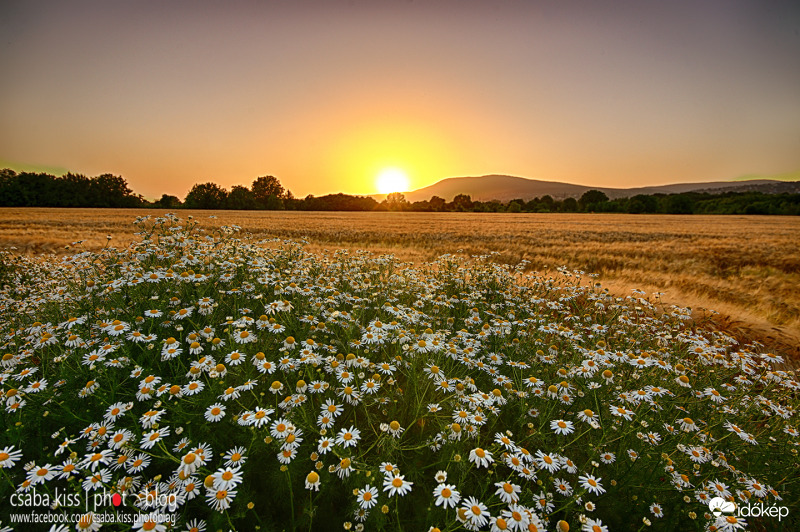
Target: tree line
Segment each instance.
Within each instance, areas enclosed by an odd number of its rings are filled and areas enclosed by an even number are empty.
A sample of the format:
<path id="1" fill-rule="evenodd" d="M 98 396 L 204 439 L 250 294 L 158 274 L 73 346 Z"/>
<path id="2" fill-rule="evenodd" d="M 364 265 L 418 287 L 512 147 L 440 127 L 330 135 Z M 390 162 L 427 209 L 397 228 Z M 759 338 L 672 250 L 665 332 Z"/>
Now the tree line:
<path id="1" fill-rule="evenodd" d="M 0 170 L 0 206 L 147 208 L 190 209 L 340 211 L 480 212 L 540 213 L 559 212 L 575 213 L 580 212 L 691 214 L 751 214 L 800 215 L 800 194 L 749 192 L 654 194 L 641 194 L 630 197 L 611 199 L 601 190 L 589 190 L 579 198 L 555 199 L 548 195 L 527 200 L 517 198 L 507 202 L 494 201 L 475 201 L 467 194 L 456 195 L 451 202 L 434 195 L 428 200 L 408 202 L 402 193 L 392 193 L 380 202 L 371 197 L 337 194 L 297 198 L 272 175 L 257 177 L 249 187 L 237 185 L 228 190 L 212 182 L 195 184 L 183 200 L 176 196 L 165 194 L 157 201 L 149 201 L 132 191 L 123 177 L 109 174 L 92 177 L 69 173 L 59 177 L 41 173 L 17 173 L 10 169 Z"/>

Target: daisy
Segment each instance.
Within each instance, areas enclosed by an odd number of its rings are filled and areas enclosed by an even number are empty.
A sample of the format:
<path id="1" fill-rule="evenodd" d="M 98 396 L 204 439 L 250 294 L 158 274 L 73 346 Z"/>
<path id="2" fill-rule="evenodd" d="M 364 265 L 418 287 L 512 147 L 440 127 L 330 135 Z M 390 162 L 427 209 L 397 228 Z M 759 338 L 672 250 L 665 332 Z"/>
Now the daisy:
<path id="1" fill-rule="evenodd" d="M 578 479 L 582 487 L 597 495 L 600 495 L 606 491 L 600 484 L 599 481 L 603 479 L 597 478 L 590 474 L 589 475 L 581 476 L 580 475 Z"/>
<path id="2" fill-rule="evenodd" d="M 102 469 L 91 476 L 86 478 L 82 484 L 84 491 L 92 491 L 104 488 L 104 484 L 108 483 L 111 478 L 111 472 L 106 469 Z"/>
<path id="3" fill-rule="evenodd" d="M 582 526 L 581 530 L 587 532 L 608 532 L 607 526 L 603 525 L 602 521 L 598 519 L 587 518 L 586 522 Z"/>
<path id="4" fill-rule="evenodd" d="M 352 426 L 348 429 L 341 429 L 338 434 L 336 438 L 335 443 L 342 445 L 346 448 L 349 447 L 355 447 L 360 439 L 360 431 Z"/>
<path id="5" fill-rule="evenodd" d="M 411 487 L 414 483 L 405 480 L 403 475 L 398 475 L 390 476 L 386 475 L 384 479 L 383 487 L 384 491 L 388 492 L 390 497 L 398 494 L 402 496 L 411 491 Z"/>
<path id="6" fill-rule="evenodd" d="M 534 463 L 541 469 L 545 469 L 552 473 L 556 472 L 561 466 L 561 461 L 559 455 L 549 454 L 545 454 L 540 450 L 538 450 L 534 458 Z"/>
<path id="7" fill-rule="evenodd" d="M 314 380 L 316 381 L 312 381 L 309 387 L 308 392 L 312 394 L 317 393 L 322 393 L 326 391 L 329 387 L 329 383 L 326 381 Z"/>
<path id="8" fill-rule="evenodd" d="M 362 392 L 369 394 L 374 394 L 378 392 L 381 386 L 379 382 L 377 382 L 372 379 L 368 379 L 362 383 L 361 388 Z"/>
<path id="9" fill-rule="evenodd" d="M 170 432 L 169 427 L 164 427 L 144 434 L 140 442 L 140 446 L 143 449 L 149 449 L 155 446 L 157 442 L 162 440 L 164 437 L 169 436 Z"/>
<path id="10" fill-rule="evenodd" d="M 230 491 L 221 489 L 219 490 L 209 490 L 206 497 L 207 503 L 211 508 L 220 512 L 220 513 L 229 508 L 232 501 L 235 497 L 237 493 L 236 491 Z"/>
<path id="11" fill-rule="evenodd" d="M 205 532 L 206 528 L 206 524 L 205 521 L 198 519 L 193 519 L 186 523 L 186 528 L 183 530 L 186 532 Z"/>
<path id="12" fill-rule="evenodd" d="M 184 386 L 181 391 L 183 395 L 191 396 L 199 393 L 205 388 L 205 384 L 200 381 L 192 381 Z"/>
<path id="13" fill-rule="evenodd" d="M 538 495 L 534 496 L 536 506 L 540 509 L 541 513 L 546 514 L 550 514 L 554 508 L 554 504 L 552 501 L 553 497 L 551 493 L 540 492 Z"/>
<path id="14" fill-rule="evenodd" d="M 271 424 L 270 431 L 271 435 L 275 438 L 284 439 L 289 433 L 293 431 L 295 427 L 288 421 L 283 418 L 279 418 L 281 419 L 276 420 Z"/>
<path id="15" fill-rule="evenodd" d="M 330 438 L 326 437 L 321 437 L 318 443 L 317 450 L 320 454 L 327 454 L 332 448 L 334 444 L 334 440 Z"/>
<path id="16" fill-rule="evenodd" d="M 494 441 L 503 447 L 508 451 L 515 453 L 520 449 L 517 446 L 509 437 L 502 433 L 496 433 Z"/>
<path id="17" fill-rule="evenodd" d="M 634 414 L 634 412 L 623 407 L 613 406 L 615 405 L 610 405 L 609 407 L 612 415 L 619 417 L 621 417 L 627 421 L 631 421 Z"/>
<path id="18" fill-rule="evenodd" d="M 377 488 L 367 485 L 365 488 L 358 490 L 357 499 L 359 506 L 363 509 L 368 509 L 372 507 L 377 504 L 377 500 L 379 492 Z"/>
<path id="19" fill-rule="evenodd" d="M 90 532 L 94 532 L 99 531 L 102 525 L 102 521 L 95 520 L 94 513 L 90 512 L 85 514 L 81 515 L 76 525 L 76 530 L 81 531 Z"/>
<path id="20" fill-rule="evenodd" d="M 219 421 L 224 418 L 225 414 L 225 406 L 218 403 L 216 403 L 208 407 L 204 415 L 205 419 L 210 422 L 215 422 Z"/>
<path id="21" fill-rule="evenodd" d="M 394 420 L 389 423 L 387 430 L 389 433 L 396 437 L 400 436 L 405 429 L 400 425 L 398 421 Z"/>
<path id="22" fill-rule="evenodd" d="M 462 507 L 465 511 L 464 518 L 476 529 L 483 528 L 489 520 L 491 516 L 487 508 L 484 504 L 473 497 L 469 497 L 463 501 Z"/>
<path id="23" fill-rule="evenodd" d="M 233 336 L 235 342 L 239 344 L 245 344 L 254 342 L 258 341 L 256 335 L 246 330 L 242 330 L 237 332 Z"/>
<path id="24" fill-rule="evenodd" d="M 235 466 L 240 466 L 246 462 L 246 458 L 245 454 L 246 448 L 239 446 L 241 447 L 235 447 L 227 452 L 223 457 L 224 460 L 226 460 L 225 465 L 230 467 Z"/>
<path id="25" fill-rule="evenodd" d="M 598 423 L 599 421 L 598 415 L 590 409 L 586 409 L 579 412 L 578 411 L 577 416 L 580 421 L 587 423 Z"/>
<path id="26" fill-rule="evenodd" d="M 334 419 L 340 415 L 343 411 L 343 406 L 336 404 L 332 399 L 327 399 L 325 403 L 321 407 L 321 414 L 329 416 Z"/>
<path id="27" fill-rule="evenodd" d="M 214 489 L 221 490 L 230 490 L 236 488 L 242 481 L 243 479 L 240 466 L 226 467 L 225 469 L 216 471 L 212 476 Z"/>
<path id="28" fill-rule="evenodd" d="M 460 494 L 453 485 L 445 484 L 440 484 L 434 489 L 433 494 L 436 499 L 434 504 L 437 506 L 443 506 L 445 509 L 450 508 L 455 508 L 461 498 Z"/>
<path id="29" fill-rule="evenodd" d="M 518 502 L 521 490 L 521 486 L 508 482 L 498 482 L 494 484 L 497 488 L 495 493 L 505 504 L 510 504 Z"/>
<path id="30" fill-rule="evenodd" d="M 507 529 L 521 532 L 531 530 L 535 531 L 544 530 L 544 526 L 536 515 L 529 509 L 516 504 L 513 504 L 508 506 L 508 510 L 504 510 L 500 513 L 508 525 Z M 529 525 L 533 525 L 532 529 Z"/>
<path id="31" fill-rule="evenodd" d="M 657 503 L 652 503 L 649 508 L 651 512 L 655 517 L 660 518 L 664 516 L 663 510 L 661 506 Z"/>
<path id="32" fill-rule="evenodd" d="M 144 454 L 140 454 L 130 458 L 127 463 L 127 470 L 129 474 L 134 474 L 140 472 L 150 465 L 150 457 Z"/>
<path id="33" fill-rule="evenodd" d="M 46 379 L 40 379 L 30 383 L 24 390 L 27 393 L 37 393 L 42 391 L 46 389 L 48 383 Z"/>
<path id="34" fill-rule="evenodd" d="M 399 474 L 399 467 L 389 462 L 382 462 L 379 467 L 380 472 L 381 472 L 386 476 L 391 476 Z"/>
<path id="35" fill-rule="evenodd" d="M 608 452 L 603 452 L 600 456 L 600 461 L 604 463 L 605 464 L 609 464 L 613 463 L 616 459 L 616 457 L 614 453 Z"/>
<path id="36" fill-rule="evenodd" d="M 57 478 L 62 479 L 69 478 L 70 476 L 79 474 L 78 464 L 75 460 L 71 458 L 67 458 L 63 463 L 55 468 L 58 472 Z"/>
<path id="37" fill-rule="evenodd" d="M 481 448 L 476 448 L 471 450 L 469 456 L 469 460 L 474 463 L 475 463 L 477 468 L 484 467 L 488 467 L 494 460 L 491 452 L 485 450 Z"/>
<path id="38" fill-rule="evenodd" d="M 716 497 L 721 497 L 727 499 L 731 494 L 726 484 L 722 482 L 717 479 L 712 480 L 714 481 L 709 481 L 706 485 L 706 489 L 714 493 Z"/>
<path id="39" fill-rule="evenodd" d="M 37 466 L 35 465 L 28 471 L 27 478 L 31 485 L 36 485 L 50 480 L 55 477 L 58 471 L 52 464 L 46 464 L 43 466 Z"/>
<path id="40" fill-rule="evenodd" d="M 338 476 L 342 479 L 349 476 L 353 469 L 352 466 L 352 462 L 350 458 L 344 457 L 340 462 L 335 468 Z"/>
<path id="41" fill-rule="evenodd" d="M 344 388 L 337 390 L 337 394 L 350 404 L 354 405 L 358 404 L 360 400 L 360 396 L 358 392 L 354 388 L 350 386 L 345 386 Z"/>
<path id="42" fill-rule="evenodd" d="M 303 441 L 302 437 L 303 433 L 301 429 L 297 428 L 294 431 L 287 434 L 282 445 L 282 449 L 297 449 Z"/>
<path id="43" fill-rule="evenodd" d="M 308 473 L 305 479 L 305 488 L 310 490 L 319 491 L 320 483 L 320 477 L 318 473 L 314 471 L 310 471 L 312 472 Z"/>
<path id="44" fill-rule="evenodd" d="M 572 487 L 565 479 L 557 478 L 553 480 L 554 487 L 559 494 L 563 496 L 570 496 L 573 491 Z"/>
<path id="45" fill-rule="evenodd" d="M 107 449 L 96 453 L 90 453 L 86 455 L 79 465 L 80 469 L 89 469 L 93 472 L 97 469 L 98 465 L 108 465 L 111 457 L 114 454 L 112 449 Z"/>
<path id="46" fill-rule="evenodd" d="M 16 450 L 13 446 L 9 446 L 0 450 L 0 468 L 9 468 L 13 466 L 22 456 L 22 451 Z"/>
<path id="47" fill-rule="evenodd" d="M 192 452 L 189 452 L 182 457 L 180 465 L 178 471 L 184 475 L 189 476 L 195 473 L 200 466 L 204 465 L 204 461 L 196 454 Z"/>
<path id="48" fill-rule="evenodd" d="M 264 409 L 257 405 L 255 409 L 252 413 L 252 417 L 249 423 L 250 424 L 259 428 L 260 428 L 270 422 L 270 415 L 274 413 L 274 409 Z"/>
<path id="49" fill-rule="evenodd" d="M 727 516 L 723 515 L 716 518 L 714 525 L 716 529 L 725 532 L 732 532 L 738 530 L 746 529 L 747 524 L 745 520 L 734 515 Z"/>
<path id="50" fill-rule="evenodd" d="M 687 432 L 698 431 L 699 427 L 693 419 L 688 417 L 677 420 L 677 422 L 680 426 L 681 430 Z"/>
<path id="51" fill-rule="evenodd" d="M 132 403 L 126 403 L 118 402 L 109 406 L 104 416 L 105 422 L 114 422 L 133 406 Z"/>
<path id="52" fill-rule="evenodd" d="M 558 419 L 556 420 L 552 420 L 550 424 L 551 429 L 557 434 L 562 435 L 567 435 L 574 432 L 574 426 L 572 422 Z"/>

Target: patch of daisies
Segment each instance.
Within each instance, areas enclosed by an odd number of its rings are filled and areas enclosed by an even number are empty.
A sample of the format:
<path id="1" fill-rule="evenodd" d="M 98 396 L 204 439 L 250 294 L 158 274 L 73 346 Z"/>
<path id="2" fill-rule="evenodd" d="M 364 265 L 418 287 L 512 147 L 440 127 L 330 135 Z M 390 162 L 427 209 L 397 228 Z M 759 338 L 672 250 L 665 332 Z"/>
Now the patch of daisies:
<path id="1" fill-rule="evenodd" d="M 773 369 L 783 359 L 721 333 L 695 328 L 687 309 L 661 308 L 639 293 L 615 299 L 585 274 L 562 269 L 549 275 L 526 272 L 530 265 L 502 266 L 483 256 L 466 260 L 450 255 L 418 267 L 348 249 L 318 256 L 304 252 L 301 242 L 253 241 L 234 226 L 205 234 L 194 221 L 171 216 L 137 219 L 141 240 L 129 248 L 26 261 L 25 278 L 6 285 L 0 294 L 4 434 L 0 437 L 1 499 L 30 492 L 119 493 L 132 503 L 112 511 L 174 513 L 175 522 L 139 521 L 144 530 L 212 530 L 218 527 L 328 529 L 337 521 L 346 529 L 487 530 L 604 530 L 633 525 L 665 530 L 741 530 L 755 520 L 710 513 L 708 502 L 717 496 L 740 504 L 789 505 L 798 499 L 796 407 L 799 384 L 794 373 Z M 88 512 L 75 528 L 95 531 L 104 526 Z M 51 507 L 48 512 L 78 512 L 73 508 Z M 156 505 L 149 493 L 165 494 Z"/>

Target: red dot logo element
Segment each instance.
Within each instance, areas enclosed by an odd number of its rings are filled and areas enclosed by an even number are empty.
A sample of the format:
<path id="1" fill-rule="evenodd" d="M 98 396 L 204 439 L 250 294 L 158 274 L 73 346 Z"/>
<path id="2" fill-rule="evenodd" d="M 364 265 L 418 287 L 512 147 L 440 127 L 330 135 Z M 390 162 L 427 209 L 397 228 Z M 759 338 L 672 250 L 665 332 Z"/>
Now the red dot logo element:
<path id="1" fill-rule="evenodd" d="M 112 504 L 116 507 L 120 506 L 122 502 L 122 497 L 118 494 L 114 494 L 112 497 Z"/>

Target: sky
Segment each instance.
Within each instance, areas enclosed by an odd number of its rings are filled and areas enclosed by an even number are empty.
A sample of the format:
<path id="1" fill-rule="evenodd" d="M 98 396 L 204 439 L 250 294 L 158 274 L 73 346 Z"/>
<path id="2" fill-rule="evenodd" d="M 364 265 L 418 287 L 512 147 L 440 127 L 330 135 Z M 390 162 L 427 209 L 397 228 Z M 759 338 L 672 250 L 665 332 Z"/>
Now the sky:
<path id="1" fill-rule="evenodd" d="M 248 185 L 259 175 L 274 175 L 298 197 L 331 193 L 376 194 L 378 177 L 386 168 L 407 176 L 409 191 L 448 177 L 501 174 L 606 187 L 624 187 L 732 179 L 744 175 L 774 175 L 800 170 L 800 1 L 717 0 L 625 1 L 303 1 L 214 2 L 2 0 L 0 10 L 0 167 L 28 170 L 122 175 L 134 191 L 152 199 L 167 193 L 183 198 L 194 183 L 213 181 L 223 186 Z"/>

